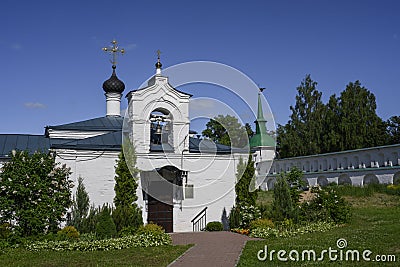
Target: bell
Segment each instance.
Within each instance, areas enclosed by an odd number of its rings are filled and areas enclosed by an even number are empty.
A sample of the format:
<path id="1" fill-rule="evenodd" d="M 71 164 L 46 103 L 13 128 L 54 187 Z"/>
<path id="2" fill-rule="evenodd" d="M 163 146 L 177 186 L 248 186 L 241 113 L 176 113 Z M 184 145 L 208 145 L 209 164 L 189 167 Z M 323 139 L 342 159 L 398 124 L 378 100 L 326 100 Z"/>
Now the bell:
<path id="1" fill-rule="evenodd" d="M 170 129 L 169 123 L 167 122 L 164 127 L 164 131 L 168 132 Z"/>
<path id="2" fill-rule="evenodd" d="M 162 133 L 161 126 L 162 125 L 158 124 L 157 123 L 156 134 L 161 134 Z"/>

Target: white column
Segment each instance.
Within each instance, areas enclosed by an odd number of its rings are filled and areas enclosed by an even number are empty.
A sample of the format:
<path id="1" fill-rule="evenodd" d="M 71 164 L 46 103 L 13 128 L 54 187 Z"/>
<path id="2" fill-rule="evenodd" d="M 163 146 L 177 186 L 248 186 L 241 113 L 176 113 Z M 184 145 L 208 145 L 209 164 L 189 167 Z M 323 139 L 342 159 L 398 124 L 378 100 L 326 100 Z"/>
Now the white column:
<path id="1" fill-rule="evenodd" d="M 120 116 L 120 106 L 121 98 L 122 94 L 118 93 L 108 92 L 110 93 L 105 93 L 106 99 L 107 110 L 106 115 L 109 116 Z"/>

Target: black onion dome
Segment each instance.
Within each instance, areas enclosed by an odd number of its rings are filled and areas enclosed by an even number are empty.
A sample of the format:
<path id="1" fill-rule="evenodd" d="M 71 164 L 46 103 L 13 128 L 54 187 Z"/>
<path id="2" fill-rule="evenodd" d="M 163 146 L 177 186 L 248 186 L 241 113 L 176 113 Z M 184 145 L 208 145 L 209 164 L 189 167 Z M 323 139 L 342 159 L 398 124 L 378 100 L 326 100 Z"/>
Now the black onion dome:
<path id="1" fill-rule="evenodd" d="M 161 62 L 158 60 L 156 64 L 155 63 L 156 68 L 161 68 L 162 66 Z"/>
<path id="2" fill-rule="evenodd" d="M 108 93 L 121 93 L 123 92 L 125 88 L 125 84 L 120 80 L 118 78 L 115 71 L 116 67 L 114 64 L 113 67 L 112 65 L 113 70 L 112 74 L 110 78 L 104 82 L 102 87 L 105 92 Z"/>

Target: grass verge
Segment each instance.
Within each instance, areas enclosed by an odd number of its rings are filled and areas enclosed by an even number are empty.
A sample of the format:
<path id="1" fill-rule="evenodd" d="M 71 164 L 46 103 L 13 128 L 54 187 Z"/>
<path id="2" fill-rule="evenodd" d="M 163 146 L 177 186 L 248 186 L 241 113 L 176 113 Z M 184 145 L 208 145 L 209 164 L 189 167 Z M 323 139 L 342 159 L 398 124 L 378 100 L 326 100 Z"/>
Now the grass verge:
<path id="1" fill-rule="evenodd" d="M 166 266 L 186 251 L 192 245 L 176 246 L 169 246 L 164 246 L 141 248 L 133 248 L 120 250 L 100 251 L 83 252 L 77 251 L 66 251 L 62 252 L 52 251 L 47 251 L 33 252 L 22 249 L 10 249 L 0 254 L 0 266 L 133 266 L 137 267 L 146 266 Z"/>
<path id="2" fill-rule="evenodd" d="M 271 239 L 260 241 L 248 241 L 237 266 L 348 266 L 399 266 L 400 262 L 400 244 L 399 240 L 400 228 L 400 202 L 398 196 L 390 196 L 376 193 L 369 197 L 346 197 L 347 200 L 353 204 L 352 219 L 350 223 L 344 226 L 336 228 L 328 232 L 306 234 L 289 238 Z M 344 253 L 348 250 L 360 250 L 360 261 L 330 261 L 329 257 L 326 253 L 323 261 L 301 261 L 301 252 L 304 250 L 315 250 L 318 259 L 322 250 L 331 248 L 337 250 L 337 239 L 344 238 L 347 242 L 347 247 L 343 248 Z M 275 252 L 272 262 L 269 257 L 264 261 L 258 260 L 257 255 L 259 251 L 264 249 L 267 244 L 269 252 L 272 250 L 284 250 L 288 253 L 292 250 L 296 250 L 300 252 L 300 261 L 297 262 L 289 260 L 286 262 L 279 261 Z M 370 257 L 373 261 L 376 255 L 395 255 L 397 262 L 379 262 L 374 261 L 368 262 L 362 260 L 361 253 L 367 249 L 373 252 Z M 361 201 L 363 205 L 356 205 Z"/>

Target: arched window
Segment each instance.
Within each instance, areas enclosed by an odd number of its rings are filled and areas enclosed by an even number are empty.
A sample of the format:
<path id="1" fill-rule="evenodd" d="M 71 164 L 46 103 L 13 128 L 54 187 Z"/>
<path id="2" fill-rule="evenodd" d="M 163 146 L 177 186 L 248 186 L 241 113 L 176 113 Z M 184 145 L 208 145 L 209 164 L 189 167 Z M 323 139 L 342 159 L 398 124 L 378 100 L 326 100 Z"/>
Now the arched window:
<path id="1" fill-rule="evenodd" d="M 159 108 L 153 111 L 150 115 L 150 151 L 168 151 L 173 152 L 174 148 L 173 131 L 173 121 L 172 114 L 168 110 Z"/>
<path id="2" fill-rule="evenodd" d="M 375 174 L 368 174 L 364 176 L 363 181 L 363 185 L 372 184 L 379 184 L 379 180 Z"/>
<path id="3" fill-rule="evenodd" d="M 324 176 L 319 176 L 317 179 L 317 184 L 322 187 L 326 186 L 328 185 L 328 181 L 326 177 Z"/>
<path id="4" fill-rule="evenodd" d="M 396 173 L 395 173 L 393 177 L 393 184 L 398 185 L 400 184 L 400 171 Z"/>
<path id="5" fill-rule="evenodd" d="M 347 184 L 352 185 L 352 181 L 349 176 L 348 174 L 341 174 L 338 179 L 338 184 Z"/>

